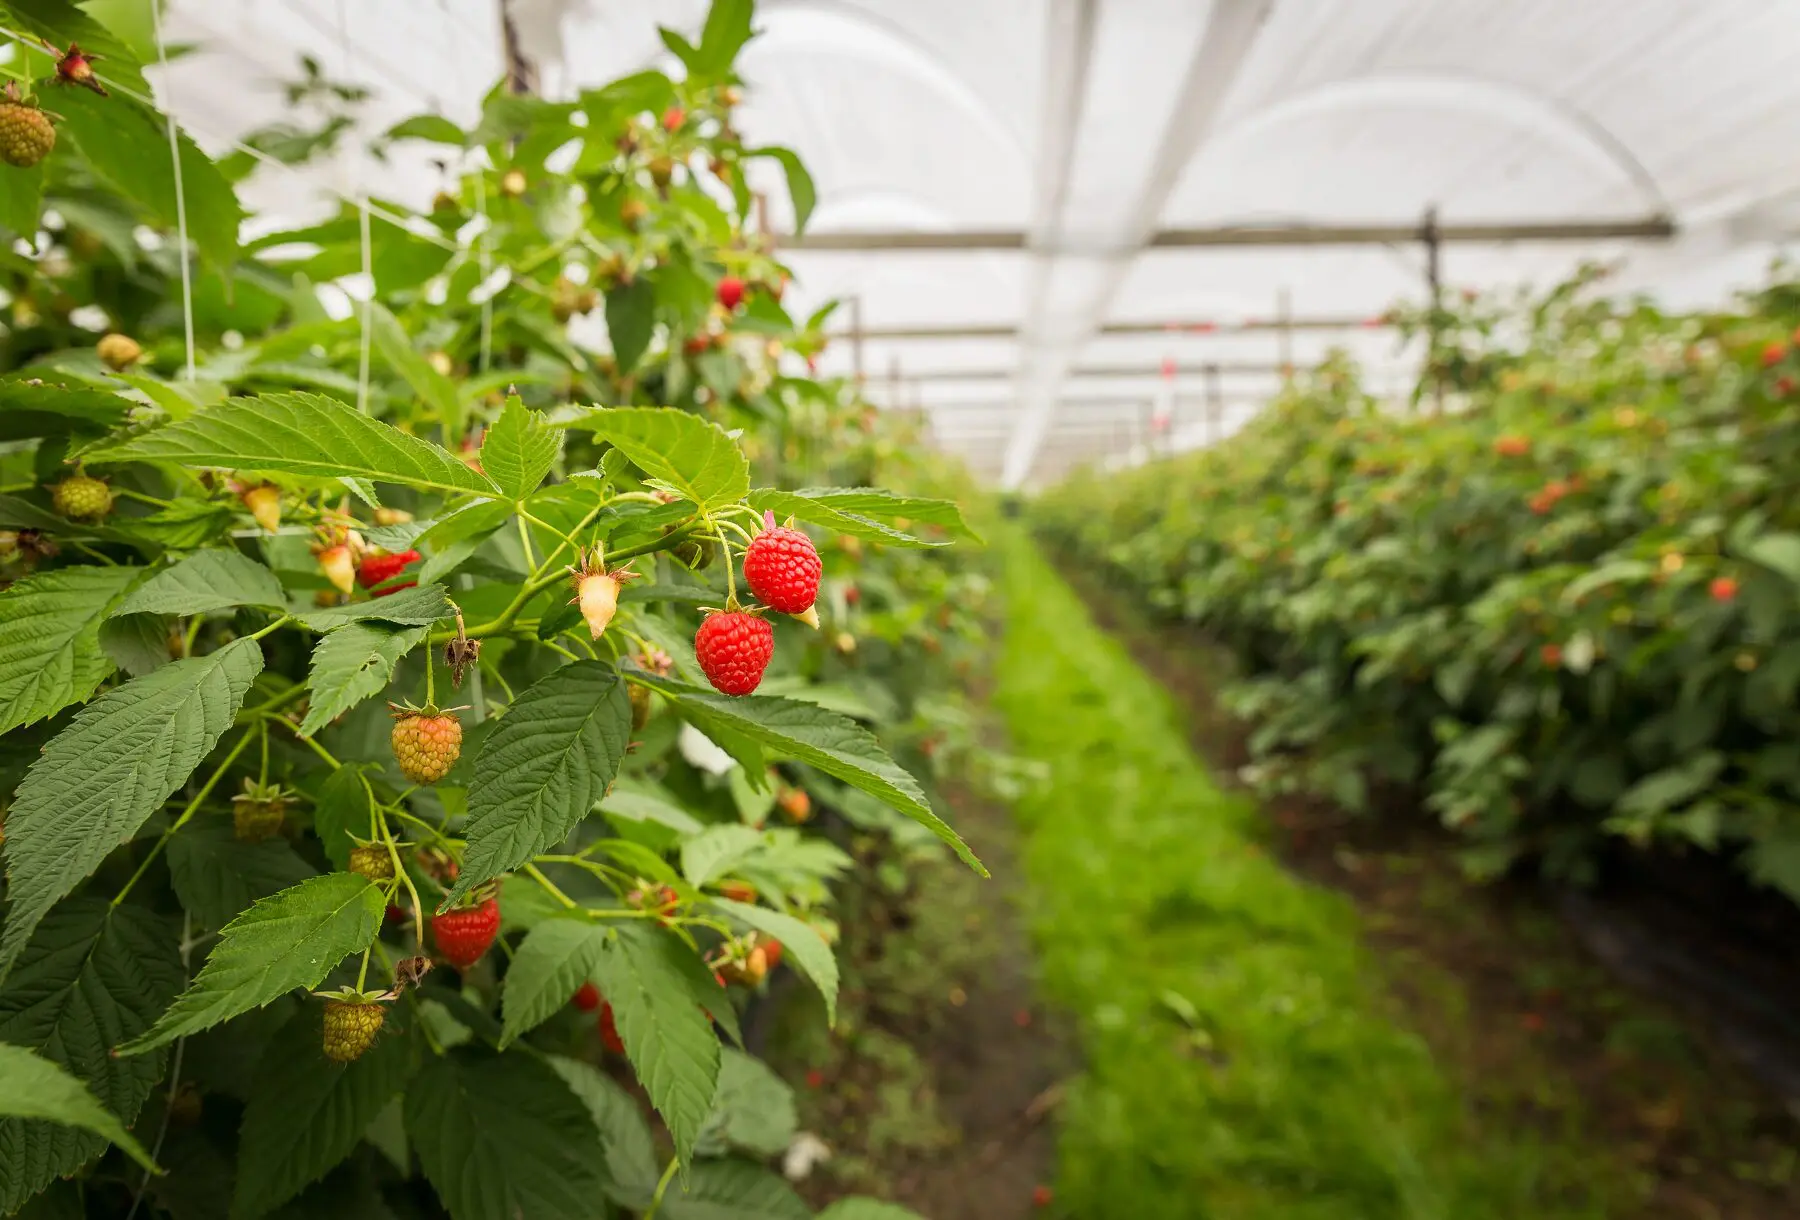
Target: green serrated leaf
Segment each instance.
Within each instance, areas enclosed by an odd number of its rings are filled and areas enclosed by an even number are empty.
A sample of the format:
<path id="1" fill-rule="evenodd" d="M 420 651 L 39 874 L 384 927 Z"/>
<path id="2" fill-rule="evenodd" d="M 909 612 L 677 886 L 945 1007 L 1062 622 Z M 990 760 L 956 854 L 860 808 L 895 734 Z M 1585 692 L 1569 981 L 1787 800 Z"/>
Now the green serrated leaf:
<path id="1" fill-rule="evenodd" d="M 104 432 L 124 424 L 132 404 L 115 394 L 79 383 L 74 386 L 47 384 L 38 376 L 0 376 L 0 441 L 60 435 L 76 429 Z"/>
<path id="2" fill-rule="evenodd" d="M 515 394 L 507 398 L 501 414 L 484 436 L 481 452 L 482 469 L 507 498 L 521 500 L 537 488 L 548 474 L 560 453 L 563 433 L 561 429 L 547 422 L 541 414 L 526 407 Z"/>
<path id="3" fill-rule="evenodd" d="M 454 615 L 445 588 L 437 584 L 420 584 L 385 596 L 339 606 L 294 609 L 294 618 L 315 632 L 331 632 L 350 624 L 372 620 L 404 626 L 426 627 Z"/>
<path id="4" fill-rule="evenodd" d="M 464 144 L 466 136 L 463 130 L 447 119 L 437 115 L 416 115 L 397 123 L 384 134 L 387 140 L 416 139 L 460 147 Z"/>
<path id="5" fill-rule="evenodd" d="M 444 449 L 373 419 L 335 399 L 308 393 L 280 393 L 228 400 L 179 422 L 89 452 L 87 462 L 167 461 L 185 465 L 286 472 L 323 478 L 354 477 L 451 493 L 494 494 L 490 482 Z"/>
<path id="6" fill-rule="evenodd" d="M 690 71 L 699 76 L 722 76 L 729 73 L 739 52 L 752 36 L 751 22 L 754 9 L 754 0 L 713 0 Z"/>
<path id="7" fill-rule="evenodd" d="M 67 568 L 38 574 L 20 581 L 0 593 L 0 734 L 52 715 L 68 704 L 86 699 L 114 668 L 100 641 L 101 623 L 144 570 L 119 566 Z"/>
<path id="8" fill-rule="evenodd" d="M 817 1220 L 926 1220 L 919 1214 L 901 1206 L 865 1197 L 851 1197 L 839 1200 L 818 1214 Z"/>
<path id="9" fill-rule="evenodd" d="M 157 615 L 130 615 L 109 618 L 100 625 L 99 640 L 101 647 L 117 666 L 134 677 L 142 677 L 172 660 L 167 620 Z"/>
<path id="10" fill-rule="evenodd" d="M 224 927 L 255 902 L 316 875 L 317 870 L 303 860 L 283 837 L 248 844 L 237 839 L 232 819 L 225 815 L 201 816 L 169 840 L 167 858 L 175 892 L 183 907 L 207 930 Z"/>
<path id="11" fill-rule="evenodd" d="M 914 778 L 893 762 L 873 736 L 850 719 L 815 705 L 762 696 L 727 697 L 632 667 L 629 678 L 661 693 L 703 731 L 735 734 L 775 748 L 881 800 L 930 829 L 983 878 L 990 874 L 955 831 L 936 816 Z"/>
<path id="12" fill-rule="evenodd" d="M 381 889 L 355 873 L 331 873 L 314 877 L 257 903 L 223 928 L 202 972 L 148 1033 L 119 1047 L 119 1054 L 140 1054 L 262 1006 L 297 988 L 317 988 L 343 958 L 368 948 L 379 931 L 386 907 Z"/>
<path id="13" fill-rule="evenodd" d="M 234 550 L 202 550 L 159 572 L 133 590 L 111 612 L 111 616 L 142 614 L 192 615 L 237 606 L 285 607 L 286 599 L 279 581 L 270 569 Z"/>
<path id="14" fill-rule="evenodd" d="M 730 872 L 735 865 L 762 848 L 764 840 L 761 832 L 749 826 L 727 824 L 709 827 L 701 833 L 683 842 L 681 848 L 682 871 L 692 885 L 700 889 Z"/>
<path id="15" fill-rule="evenodd" d="M 702 1143 L 703 1151 L 720 1154 L 737 1147 L 759 1158 L 779 1157 L 792 1144 L 798 1124 L 792 1089 L 763 1062 L 743 1052 L 727 1048 L 722 1053 L 721 1067 L 714 1105 Z"/>
<path id="16" fill-rule="evenodd" d="M 395 628 L 368 622 L 353 622 L 328 633 L 314 649 L 308 679 L 310 694 L 307 712 L 299 731 L 309 738 L 351 708 L 387 688 L 397 662 L 427 637 L 428 627 Z"/>
<path id="17" fill-rule="evenodd" d="M 811 1211 L 784 1179 L 759 1165 L 737 1159 L 696 1163 L 684 1181 L 671 1184 L 660 1214 L 671 1220 L 809 1220 Z"/>
<path id="18" fill-rule="evenodd" d="M 835 956 L 818 930 L 794 917 L 767 908 L 714 896 L 711 901 L 731 916 L 749 927 L 773 937 L 782 943 L 788 960 L 816 986 L 825 1001 L 829 1023 L 834 1024 L 839 978 Z"/>
<path id="19" fill-rule="evenodd" d="M 721 1048 L 703 1010 L 698 1006 L 691 971 L 683 969 L 678 954 L 698 962 L 690 948 L 664 930 L 633 926 L 614 929 L 592 970 L 599 989 L 612 1005 L 619 1035 L 639 1079 L 668 1127 L 682 1161 L 690 1160 L 694 1145 L 709 1113 L 717 1082 Z"/>
<path id="20" fill-rule="evenodd" d="M 0 942 L 1 980 L 50 906 L 68 893 L 150 816 L 205 758 L 234 719 L 248 689 L 263 666 L 259 642 L 243 638 L 208 656 L 177 661 L 110 691 L 87 706 L 45 748 L 20 785 L 7 818 L 5 844 L 10 908 Z"/>
<path id="21" fill-rule="evenodd" d="M 364 778 L 366 764 L 346 764 L 331 773 L 320 787 L 314 803 L 314 832 L 320 840 L 327 856 L 339 869 L 347 869 L 350 850 L 356 845 L 353 839 L 373 839 L 375 835 L 370 789 Z"/>
<path id="22" fill-rule="evenodd" d="M 588 1063 L 557 1056 L 548 1056 L 545 1060 L 586 1107 L 597 1129 L 604 1149 L 608 1196 L 623 1206 L 641 1211 L 649 1204 L 660 1175 L 652 1138 L 637 1101 L 613 1080 Z"/>
<path id="23" fill-rule="evenodd" d="M 405 1093 L 405 1122 L 425 1174 L 453 1220 L 591 1220 L 606 1184 L 593 1151 L 599 1138 L 587 1108 L 550 1066 L 535 1057 L 519 1054 L 480 1058 L 455 1053 L 436 1059 L 412 1080 Z"/>
<path id="24" fill-rule="evenodd" d="M 745 151 L 745 157 L 767 157 L 776 160 L 784 171 L 795 216 L 795 235 L 802 233 L 816 205 L 816 189 L 811 176 L 796 152 L 782 146 L 766 146 Z"/>
<path id="25" fill-rule="evenodd" d="M 593 412 L 572 422 L 570 426 L 589 430 L 624 452 L 648 477 L 669 486 L 704 511 L 740 501 L 749 492 L 749 464 L 723 429 L 699 416 L 671 408 L 615 408 Z"/>
<path id="26" fill-rule="evenodd" d="M 121 97 L 103 98 L 80 89 L 60 89 L 53 107 L 65 120 L 58 126 L 61 136 L 72 139 L 95 172 L 122 195 L 172 230 L 183 206 L 190 238 L 203 257 L 219 269 L 229 267 L 238 257 L 238 229 L 244 215 L 231 186 L 210 159 L 183 133 L 179 139 L 181 180 L 179 193 L 164 121 L 148 109 Z"/>
<path id="27" fill-rule="evenodd" d="M 641 274 L 605 293 L 605 315 L 616 366 L 621 375 L 628 374 L 637 364 L 647 349 L 654 331 L 656 294 L 653 276 Z"/>
<path id="28" fill-rule="evenodd" d="M 948 545 L 919 539 L 885 523 L 896 520 L 937 525 L 955 537 L 980 541 L 963 519 L 959 506 L 953 501 L 898 495 L 876 488 L 807 488 L 792 492 L 760 487 L 749 494 L 749 503 L 759 511 L 772 510 L 779 517 L 793 516 L 840 532 L 894 545 L 915 547 Z"/>
<path id="29" fill-rule="evenodd" d="M 452 903 L 479 885 L 560 843 L 593 809 L 616 774 L 630 739 L 630 708 L 625 686 L 612 666 L 595 661 L 578 661 L 554 671 L 524 691 L 478 747 L 470 786 L 467 844 L 462 871 L 445 904 Z"/>
<path id="30" fill-rule="evenodd" d="M 463 429 L 463 406 L 455 383 L 432 366 L 425 356 L 419 353 L 397 319 L 379 301 L 369 305 L 371 332 L 376 351 L 391 370 L 403 380 L 438 417 L 444 428 L 447 441 L 453 444 L 460 439 Z"/>
<path id="31" fill-rule="evenodd" d="M 287 1201 L 350 1155 L 371 1123 L 401 1093 L 419 1065 L 416 1049 L 404 1032 L 385 1027 L 374 1046 L 352 1063 L 337 1063 L 323 1053 L 320 1005 L 304 1005 L 269 1043 L 259 1065 L 244 1114 L 238 1147 L 232 1217 L 246 1219 L 266 1214 Z M 396 1020 L 398 1010 L 389 1010 L 388 1021 Z"/>
<path id="32" fill-rule="evenodd" d="M 504 984 L 502 1048 L 567 1006 L 575 992 L 590 979 L 607 938 L 606 930 L 580 917 L 560 917 L 540 921 L 522 943 L 510 962 Z"/>
<path id="33" fill-rule="evenodd" d="M 146 1030 L 183 984 L 182 965 L 167 919 L 130 904 L 115 908 L 103 899 L 77 898 L 59 905 L 40 924 L 20 962 L 0 992 L 0 1042 L 27 1048 L 57 1063 L 79 1078 L 106 1108 L 127 1123 L 132 1122 L 163 1072 L 162 1056 L 123 1060 L 111 1056 L 111 1043 Z M 56 1178 L 73 1174 L 105 1150 L 104 1138 L 66 1127 L 7 1117 L 0 1122 L 0 1214 L 10 1214 Z"/>
<path id="34" fill-rule="evenodd" d="M 77 1079 L 53 1062 L 20 1047 L 0 1043 L 0 1116 L 45 1121 L 82 1128 L 116 1144 L 146 1169 L 157 1170 L 156 1164 L 113 1114 L 106 1110 Z"/>

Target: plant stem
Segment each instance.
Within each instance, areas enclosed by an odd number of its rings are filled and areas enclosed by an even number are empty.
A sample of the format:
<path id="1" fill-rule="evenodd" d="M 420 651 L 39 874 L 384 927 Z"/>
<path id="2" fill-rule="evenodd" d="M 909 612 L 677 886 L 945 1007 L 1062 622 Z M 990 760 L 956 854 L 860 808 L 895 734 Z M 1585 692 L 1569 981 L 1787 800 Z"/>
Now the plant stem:
<path id="1" fill-rule="evenodd" d="M 272 717 L 276 722 L 284 725 L 295 733 L 297 740 L 306 745 L 321 757 L 333 770 L 339 769 L 344 765 L 327 750 L 310 737 L 304 736 L 299 733 L 298 727 L 291 724 L 284 719 Z"/>
<path id="2" fill-rule="evenodd" d="M 163 849 L 171 837 L 187 823 L 248 745 L 254 730 L 247 730 L 170 827 L 162 834 L 136 870 L 113 899 L 111 905 L 116 908 L 121 904 Z"/>
<path id="3" fill-rule="evenodd" d="M 642 1220 L 653 1220 L 661 1204 L 667 1189 L 672 1180 L 679 1165 L 679 1157 L 671 1158 L 671 1160 L 661 1176 L 648 1209 L 644 1213 Z"/>
<path id="4" fill-rule="evenodd" d="M 426 688 L 425 700 L 427 707 L 435 709 L 435 677 L 434 651 L 430 646 L 429 640 L 425 652 L 426 659 L 425 666 Z"/>
<path id="5" fill-rule="evenodd" d="M 572 909 L 578 907 L 577 903 L 546 877 L 534 863 L 526 863 L 523 870 L 535 880 L 550 894 L 566 907 Z"/>

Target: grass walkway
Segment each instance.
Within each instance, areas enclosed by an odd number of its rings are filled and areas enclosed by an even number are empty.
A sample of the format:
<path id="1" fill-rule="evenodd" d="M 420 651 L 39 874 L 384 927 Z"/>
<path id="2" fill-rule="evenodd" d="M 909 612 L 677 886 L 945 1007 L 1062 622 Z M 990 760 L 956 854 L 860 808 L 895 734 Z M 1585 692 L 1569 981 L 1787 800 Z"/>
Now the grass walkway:
<path id="1" fill-rule="evenodd" d="M 1256 810 L 1216 788 L 1190 750 L 1178 713 L 1164 691 L 1091 621 L 1077 598 L 1029 543 L 1008 530 L 994 541 L 1004 557 L 1008 623 L 995 696 L 1017 752 L 1049 766 L 1050 782 L 1017 804 L 1032 926 L 1048 998 L 1076 1016 L 1087 1071 L 1063 1108 L 1055 1214 L 1091 1220 L 1349 1220 L 1557 1220 L 1606 1214 L 1572 1148 L 1545 1147 L 1529 1132 L 1481 1129 L 1421 1041 L 1387 1017 L 1378 976 L 1359 943 L 1357 914 L 1345 899 L 1295 880 L 1256 846 Z"/>

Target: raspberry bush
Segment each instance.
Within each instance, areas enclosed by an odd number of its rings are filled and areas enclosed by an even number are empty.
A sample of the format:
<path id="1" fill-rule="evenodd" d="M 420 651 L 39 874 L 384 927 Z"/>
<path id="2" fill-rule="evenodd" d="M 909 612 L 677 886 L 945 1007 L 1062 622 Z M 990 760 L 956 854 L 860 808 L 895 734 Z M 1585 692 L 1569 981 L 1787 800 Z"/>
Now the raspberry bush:
<path id="1" fill-rule="evenodd" d="M 1333 361 L 1299 381 L 1240 434 L 1214 448 L 1117 476 L 1079 479 L 1045 502 L 1042 526 L 1161 610 L 1201 624 L 1240 664 L 1229 702 L 1254 723 L 1252 777 L 1269 788 L 1319 791 L 1355 811 L 1371 808 L 1371 782 L 1422 789 L 1431 812 L 1468 840 L 1466 863 L 1486 875 L 1526 861 L 1581 875 L 1612 851 L 1718 852 L 1762 882 L 1800 899 L 1800 774 L 1792 764 L 1800 670 L 1800 521 L 1793 494 L 1799 452 L 1800 290 L 1785 279 L 1719 313 L 1683 317 L 1597 295 L 1584 277 L 1525 307 L 1477 299 L 1442 317 L 1442 341 L 1412 414 L 1379 409 L 1347 364 Z M 1444 414 L 1429 408 L 1439 375 L 1450 392 Z"/>
<path id="2" fill-rule="evenodd" d="M 0 929 L 0 1213 L 188 1215 L 202 1198 L 245 1217 L 377 1211 L 465 1218 L 810 1214 L 766 1159 L 786 1144 L 780 1083 L 740 1049 L 739 1014 L 778 969 L 799 972 L 834 1012 L 832 884 L 850 863 L 832 836 L 884 836 L 897 858 L 938 845 L 981 867 L 932 807 L 929 778 L 970 746 L 950 703 L 949 675 L 978 651 L 982 583 L 939 549 L 969 535 L 953 500 L 870 487 L 890 470 L 926 489 L 915 440 L 858 403 L 853 388 L 804 376 L 829 312 L 795 320 L 780 303 L 788 271 L 745 225 L 753 162 L 777 168 L 804 223 L 813 188 L 790 151 L 746 148 L 731 125 L 751 4 L 719 0 L 694 41 L 671 33 L 684 73 L 644 72 L 559 103 L 495 92 L 472 131 L 429 116 L 399 124 L 384 140 L 430 142 L 452 167 L 432 207 L 403 227 L 374 218 L 373 300 L 343 320 L 328 316 L 309 286 L 358 270 L 359 210 L 239 246 L 238 165 L 180 145 L 195 268 L 196 376 L 186 376 L 171 179 L 127 146 L 162 140 L 163 120 L 106 83 L 148 91 L 127 47 L 74 7 L 40 3 L 6 23 L 84 50 L 79 81 L 38 45 L 22 49 L 35 94 L 76 137 L 0 178 L 0 224 L 15 274 L 0 342 L 0 786 L 6 902 Z M 772 604 L 739 571 L 770 514 L 787 522 Z M 332 129 L 274 145 L 293 158 L 331 147 Z M 747 622 L 724 657 L 708 641 L 720 622 Z"/>

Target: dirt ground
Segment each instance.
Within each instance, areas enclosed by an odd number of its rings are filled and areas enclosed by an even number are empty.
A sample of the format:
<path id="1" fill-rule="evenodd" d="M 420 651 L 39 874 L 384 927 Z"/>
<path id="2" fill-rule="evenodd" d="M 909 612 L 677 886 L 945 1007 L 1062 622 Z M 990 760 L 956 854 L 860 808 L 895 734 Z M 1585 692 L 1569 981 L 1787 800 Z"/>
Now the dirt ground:
<path id="1" fill-rule="evenodd" d="M 837 1035 L 827 1035 L 808 996 L 798 991 L 782 997 L 770 1034 L 769 1057 L 786 1078 L 800 1081 L 801 1128 L 822 1135 L 834 1156 L 799 1189 L 816 1206 L 853 1194 L 872 1194 L 912 1208 L 931 1220 L 1021 1220 L 1035 1213 L 1034 1191 L 1053 1180 L 1055 1107 L 1074 1061 L 1070 1041 L 1035 1000 L 1029 947 L 1016 904 L 1022 879 L 1013 862 L 1013 830 L 1006 810 L 963 789 L 944 793 L 957 829 L 992 870 L 993 880 L 983 882 L 948 855 L 914 870 L 909 890 L 889 891 L 871 853 L 860 885 L 851 886 L 842 921 L 844 978 Z"/>

